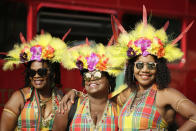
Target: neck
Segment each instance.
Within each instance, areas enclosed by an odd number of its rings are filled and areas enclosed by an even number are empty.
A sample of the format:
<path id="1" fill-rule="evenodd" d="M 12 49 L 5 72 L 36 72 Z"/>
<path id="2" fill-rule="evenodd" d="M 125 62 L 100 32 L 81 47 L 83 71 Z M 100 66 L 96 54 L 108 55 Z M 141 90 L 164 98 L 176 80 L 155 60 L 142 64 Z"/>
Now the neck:
<path id="1" fill-rule="evenodd" d="M 94 124 L 97 125 L 97 122 L 101 120 L 105 107 L 106 109 L 107 100 L 108 100 L 107 96 L 105 97 L 99 98 L 95 98 L 91 96 L 89 96 L 89 104 L 91 117 L 93 121 Z"/>
<path id="2" fill-rule="evenodd" d="M 148 89 L 152 87 L 154 83 L 151 84 L 146 86 L 144 86 L 139 84 L 138 87 L 138 92 L 142 92 L 141 93 Z"/>
<path id="3" fill-rule="evenodd" d="M 52 96 L 52 88 L 47 86 L 47 87 L 42 88 L 44 89 L 39 89 L 37 90 L 40 98 L 42 100 L 49 98 Z"/>
<path id="4" fill-rule="evenodd" d="M 94 106 L 101 106 L 101 107 L 105 106 L 106 102 L 107 104 L 108 96 L 108 92 L 106 91 L 102 91 L 104 92 L 101 92 L 93 94 L 88 94 L 89 102 L 89 103 L 91 107 Z"/>
<path id="5" fill-rule="evenodd" d="M 90 105 L 102 105 L 107 103 L 108 97 L 107 95 L 104 97 L 99 98 L 93 97 L 89 95 L 88 97 L 89 99 Z"/>

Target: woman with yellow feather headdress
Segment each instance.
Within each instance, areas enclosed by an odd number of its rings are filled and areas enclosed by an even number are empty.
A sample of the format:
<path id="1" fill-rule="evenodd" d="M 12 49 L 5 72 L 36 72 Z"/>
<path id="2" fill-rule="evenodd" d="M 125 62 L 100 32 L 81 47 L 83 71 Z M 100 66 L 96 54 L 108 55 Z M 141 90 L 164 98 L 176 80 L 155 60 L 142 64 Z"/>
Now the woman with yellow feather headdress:
<path id="1" fill-rule="evenodd" d="M 54 125 L 53 131 L 60 130 L 64 131 L 65 129 L 70 130 L 92 130 L 92 131 L 96 130 L 101 131 L 101 130 L 114 131 L 118 131 L 118 118 L 116 106 L 114 106 L 114 102 L 108 99 L 108 95 L 114 90 L 115 84 L 115 78 L 124 68 L 125 60 L 126 62 L 125 56 L 122 56 L 118 46 L 106 46 L 106 47 L 101 44 L 97 44 L 93 47 L 87 44 L 79 48 L 69 49 L 71 56 L 72 54 L 72 59 L 68 60 L 65 56 L 65 62 L 63 62 L 64 67 L 68 69 L 72 69 L 77 68 L 80 70 L 82 78 L 82 84 L 87 93 L 86 96 L 80 97 L 75 103 L 70 110 L 70 104 L 68 110 L 63 114 L 58 113 L 55 117 Z M 74 114 L 72 118 L 68 117 L 71 111 Z M 75 108 L 75 112 L 73 111 Z"/>
<path id="2" fill-rule="evenodd" d="M 173 61 L 181 58 L 183 54 L 180 49 L 175 46 L 175 43 L 177 43 L 189 29 L 193 23 L 193 22 L 183 31 L 181 35 L 174 40 L 169 43 L 165 30 L 167 25 L 160 29 L 161 30 L 156 30 L 153 26 L 147 23 L 147 19 L 146 10 L 143 6 L 143 21 L 136 25 L 135 29 L 128 33 L 124 30 L 122 30 L 123 33 L 119 34 L 117 46 L 125 48 L 127 53 L 128 63 L 126 67 L 125 76 L 125 82 L 129 88 L 128 88 L 118 96 L 118 102 L 122 104 L 122 108 L 118 118 L 118 122 L 119 130 L 156 130 L 160 131 L 167 130 L 168 125 L 173 122 L 176 111 L 188 119 L 178 130 L 181 131 L 185 131 L 196 130 L 196 105 L 186 98 L 185 96 L 175 89 L 167 87 L 170 81 L 170 77 L 169 70 L 167 66 L 167 61 Z M 114 18 L 117 24 L 118 24 L 118 20 Z"/>
<path id="3" fill-rule="evenodd" d="M 19 130 L 37 131 L 42 130 L 52 130 L 53 120 L 60 100 L 62 96 L 62 91 L 61 93 L 57 86 L 61 86 L 60 79 L 60 68 L 59 63 L 61 63 L 63 55 L 67 50 L 66 44 L 61 39 L 53 37 L 49 34 L 40 34 L 42 35 L 37 35 L 34 39 L 27 43 L 21 34 L 21 41 L 24 42 L 20 45 L 15 45 L 13 50 L 9 51 L 6 58 L 6 61 L 3 67 L 3 70 L 12 69 L 20 64 L 24 64 L 26 68 L 25 71 L 25 87 L 14 92 L 13 94 L 6 104 L 3 110 L 1 118 L 0 129 L 2 131 L 13 131 L 14 129 Z"/>

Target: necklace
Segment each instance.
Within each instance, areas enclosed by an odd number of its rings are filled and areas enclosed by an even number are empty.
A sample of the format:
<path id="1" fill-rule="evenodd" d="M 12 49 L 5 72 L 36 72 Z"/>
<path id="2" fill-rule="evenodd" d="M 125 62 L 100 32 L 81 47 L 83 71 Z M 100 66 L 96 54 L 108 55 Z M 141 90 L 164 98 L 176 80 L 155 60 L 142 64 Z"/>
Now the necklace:
<path id="1" fill-rule="evenodd" d="M 41 100 L 40 98 L 40 105 L 41 107 L 45 105 L 46 105 L 46 103 L 50 101 L 52 99 L 52 95 L 51 97 L 45 100 Z"/>
<path id="2" fill-rule="evenodd" d="M 133 111 L 137 106 L 145 101 L 146 95 L 149 91 L 150 89 L 151 88 L 148 89 L 143 92 L 139 92 L 137 91 L 134 98 L 132 103 L 130 107 L 130 110 Z"/>
<path id="3" fill-rule="evenodd" d="M 49 98 L 45 100 L 41 100 L 40 98 L 40 104 L 42 117 L 42 121 L 41 126 L 44 127 L 49 127 L 50 120 L 51 121 L 54 117 L 54 111 L 56 110 L 53 109 L 55 105 L 54 106 L 55 102 L 54 103 L 55 99 L 54 94 L 54 89 L 52 92 L 52 96 Z M 52 110 L 50 114 L 46 117 L 44 117 L 46 106 L 46 104 L 50 101 L 52 100 Z"/>

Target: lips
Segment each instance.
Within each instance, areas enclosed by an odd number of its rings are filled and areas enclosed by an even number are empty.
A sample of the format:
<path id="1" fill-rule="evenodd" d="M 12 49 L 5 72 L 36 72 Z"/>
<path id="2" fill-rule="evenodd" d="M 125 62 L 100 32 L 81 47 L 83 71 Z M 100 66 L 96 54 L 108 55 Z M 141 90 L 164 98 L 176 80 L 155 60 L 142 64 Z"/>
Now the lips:
<path id="1" fill-rule="evenodd" d="M 89 83 L 89 86 L 90 88 L 94 88 L 98 86 L 100 84 L 94 83 Z"/>
<path id="2" fill-rule="evenodd" d="M 153 75 L 149 74 L 140 74 L 140 76 L 143 80 L 147 80 Z"/>
<path id="3" fill-rule="evenodd" d="M 96 84 L 90 84 L 90 87 L 96 87 L 98 85 Z"/>
<path id="4" fill-rule="evenodd" d="M 35 85 L 41 85 L 43 81 L 44 80 L 34 80 Z"/>

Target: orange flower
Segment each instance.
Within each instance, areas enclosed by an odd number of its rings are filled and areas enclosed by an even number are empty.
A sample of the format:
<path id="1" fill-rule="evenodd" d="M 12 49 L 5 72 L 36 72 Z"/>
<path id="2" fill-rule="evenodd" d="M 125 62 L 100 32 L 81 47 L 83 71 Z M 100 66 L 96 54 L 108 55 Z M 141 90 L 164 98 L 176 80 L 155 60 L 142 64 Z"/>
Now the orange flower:
<path id="1" fill-rule="evenodd" d="M 157 54 L 158 58 L 160 58 L 164 56 L 165 55 L 165 51 L 163 46 L 161 46 L 158 51 Z"/>
<path id="2" fill-rule="evenodd" d="M 54 56 L 54 50 L 55 52 L 54 48 L 52 48 L 49 44 L 45 49 L 44 47 L 43 53 L 44 54 L 42 54 L 44 59 L 49 58 L 55 57 Z"/>
<path id="3" fill-rule="evenodd" d="M 105 71 L 107 68 L 107 63 L 109 59 L 110 58 L 106 58 L 105 55 L 99 56 L 101 55 L 98 55 L 99 59 L 99 61 L 96 67 L 98 68 L 96 69 L 99 69 L 101 71 Z"/>
<path id="4" fill-rule="evenodd" d="M 27 52 L 25 51 L 29 50 L 29 47 L 28 46 L 24 46 L 24 47 L 21 52 L 22 53 Z"/>
<path id="5" fill-rule="evenodd" d="M 131 47 L 132 43 L 133 45 L 132 40 L 131 40 L 129 41 L 127 46 L 130 47 Z"/>

